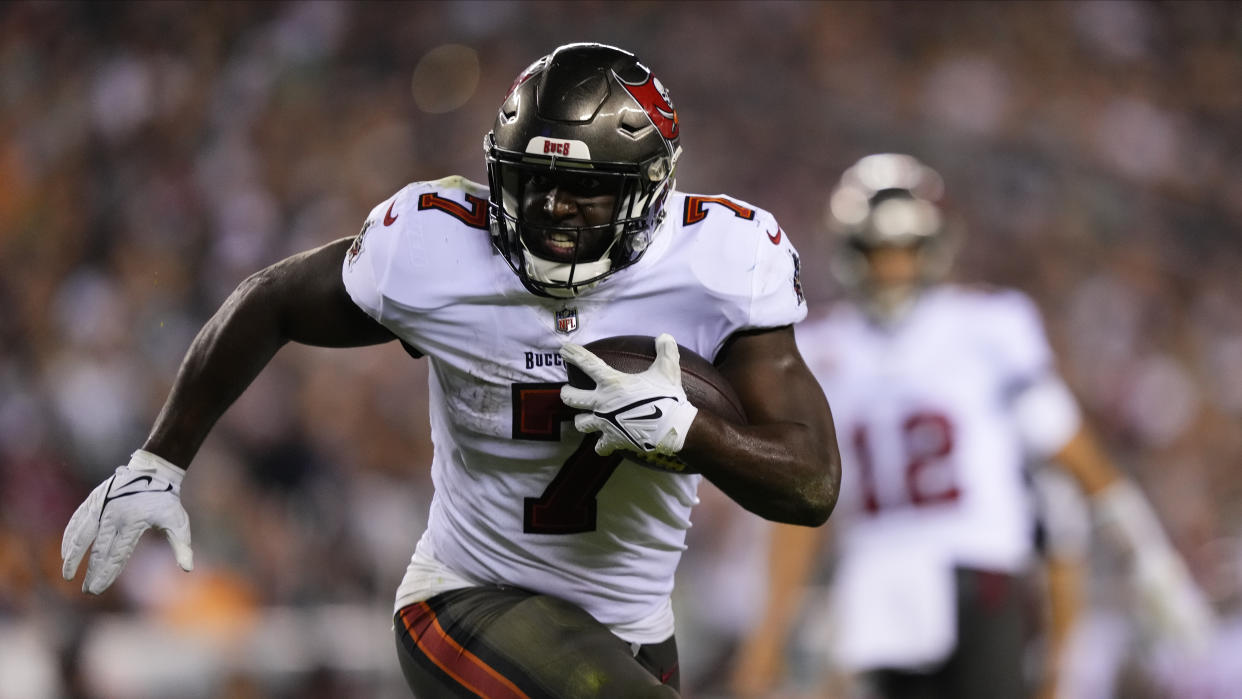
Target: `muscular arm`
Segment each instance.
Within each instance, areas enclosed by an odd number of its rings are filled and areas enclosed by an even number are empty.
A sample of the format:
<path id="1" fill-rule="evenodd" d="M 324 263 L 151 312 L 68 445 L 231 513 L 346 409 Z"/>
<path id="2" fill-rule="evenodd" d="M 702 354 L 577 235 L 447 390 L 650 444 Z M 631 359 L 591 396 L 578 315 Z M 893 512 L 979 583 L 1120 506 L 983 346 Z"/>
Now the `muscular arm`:
<path id="1" fill-rule="evenodd" d="M 690 429 L 680 455 L 744 508 L 766 519 L 815 527 L 825 522 L 836 503 L 840 484 L 840 462 L 831 412 L 821 389 L 797 350 L 791 325 L 771 330 L 735 334 L 717 358 L 717 366 L 735 388 L 746 411 L 750 424 L 741 427 L 701 411 Z"/>
<path id="2" fill-rule="evenodd" d="M 396 338 L 356 306 L 346 292 L 341 275 L 341 266 L 351 239 L 342 239 L 316 249 L 298 254 L 260 271 L 243 281 L 199 332 L 187 352 L 170 393 L 143 448 L 185 469 L 214 424 L 284 344 L 291 341 L 311 345 L 337 347 L 371 345 L 389 341 Z"/>

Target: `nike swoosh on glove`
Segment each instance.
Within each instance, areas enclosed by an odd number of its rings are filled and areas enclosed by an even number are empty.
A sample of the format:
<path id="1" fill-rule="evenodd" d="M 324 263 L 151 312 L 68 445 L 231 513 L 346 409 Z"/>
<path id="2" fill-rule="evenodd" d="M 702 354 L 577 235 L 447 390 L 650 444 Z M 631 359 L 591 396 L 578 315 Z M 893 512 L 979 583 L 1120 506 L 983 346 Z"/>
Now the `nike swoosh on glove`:
<path id="1" fill-rule="evenodd" d="M 619 449 L 643 453 L 674 454 L 681 450 L 691 424 L 699 410 L 688 401 L 681 383 L 680 360 L 676 341 L 667 333 L 656 338 L 656 357 L 651 366 L 641 373 L 633 374 L 618 371 L 581 345 L 566 343 L 561 350 L 562 357 L 579 368 L 597 383 L 595 389 L 581 389 L 566 385 L 561 388 L 562 402 L 567 406 L 585 411 L 575 416 L 575 427 L 582 433 L 601 432 L 595 447 L 597 454 L 608 455 Z"/>
<path id="2" fill-rule="evenodd" d="M 129 464 L 117 468 L 112 476 L 97 486 L 71 517 L 63 535 L 61 551 L 63 562 L 62 574 L 67 581 L 73 578 L 88 547 L 91 553 L 83 583 L 83 592 L 99 595 L 112 584 L 123 568 L 143 533 L 153 527 L 164 530 L 179 566 L 187 572 L 193 569 L 189 518 L 180 501 L 180 485 L 185 471 L 153 453 L 139 450 L 133 453 Z"/>

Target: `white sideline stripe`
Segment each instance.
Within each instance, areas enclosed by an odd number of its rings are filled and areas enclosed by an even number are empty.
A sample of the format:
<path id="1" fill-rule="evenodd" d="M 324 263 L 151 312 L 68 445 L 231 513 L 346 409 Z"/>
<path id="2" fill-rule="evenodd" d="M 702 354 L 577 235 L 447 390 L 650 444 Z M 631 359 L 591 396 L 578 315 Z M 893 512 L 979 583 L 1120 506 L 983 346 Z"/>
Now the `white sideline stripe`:
<path id="1" fill-rule="evenodd" d="M 250 629 L 225 635 L 172 626 L 151 615 L 102 614 L 91 617 L 82 652 L 82 662 L 87 686 L 105 696 L 154 696 L 209 697 L 232 672 L 268 679 L 326 667 L 345 673 L 367 675 L 381 680 L 394 679 L 397 687 L 404 688 L 397 660 L 389 606 L 338 605 L 309 608 L 267 608 L 259 610 Z M 0 621 L 0 699 L 34 699 L 60 697 L 54 625 L 29 619 L 14 623 Z"/>

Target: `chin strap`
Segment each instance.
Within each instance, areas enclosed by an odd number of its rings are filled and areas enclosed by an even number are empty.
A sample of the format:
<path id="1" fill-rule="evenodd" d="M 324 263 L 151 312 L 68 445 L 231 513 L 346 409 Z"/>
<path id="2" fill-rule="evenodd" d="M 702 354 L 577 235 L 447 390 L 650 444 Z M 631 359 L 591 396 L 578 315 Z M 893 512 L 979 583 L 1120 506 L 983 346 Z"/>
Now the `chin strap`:
<path id="1" fill-rule="evenodd" d="M 612 260 L 607 257 L 593 262 L 583 263 L 559 263 L 542 259 L 530 252 L 523 243 L 525 274 L 548 295 L 559 298 L 570 298 L 590 289 L 597 285 L 602 279 L 588 284 L 576 285 L 572 287 L 560 286 L 543 286 L 546 285 L 565 284 L 570 278 L 571 273 L 577 278 L 592 279 L 606 274 L 611 268 Z"/>

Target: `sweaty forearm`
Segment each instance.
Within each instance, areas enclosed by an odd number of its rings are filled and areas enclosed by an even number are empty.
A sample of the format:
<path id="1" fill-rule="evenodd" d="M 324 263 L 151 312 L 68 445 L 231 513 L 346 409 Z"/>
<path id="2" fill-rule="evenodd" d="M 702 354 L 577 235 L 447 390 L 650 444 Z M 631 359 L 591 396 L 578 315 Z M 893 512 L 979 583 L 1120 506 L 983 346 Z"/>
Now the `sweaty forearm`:
<path id="1" fill-rule="evenodd" d="M 812 526 L 822 525 L 833 509 L 838 496 L 839 464 L 835 455 L 809 427 L 790 422 L 745 426 L 737 426 L 701 412 L 691 429 L 680 455 L 727 495 L 752 513 L 773 521 Z"/>
<path id="2" fill-rule="evenodd" d="M 265 297 L 269 276 L 261 272 L 243 282 L 199 332 L 185 356 L 172 388 L 143 448 L 183 468 L 187 468 L 208 433 L 222 414 L 241 394 L 286 341 L 273 305 Z"/>

